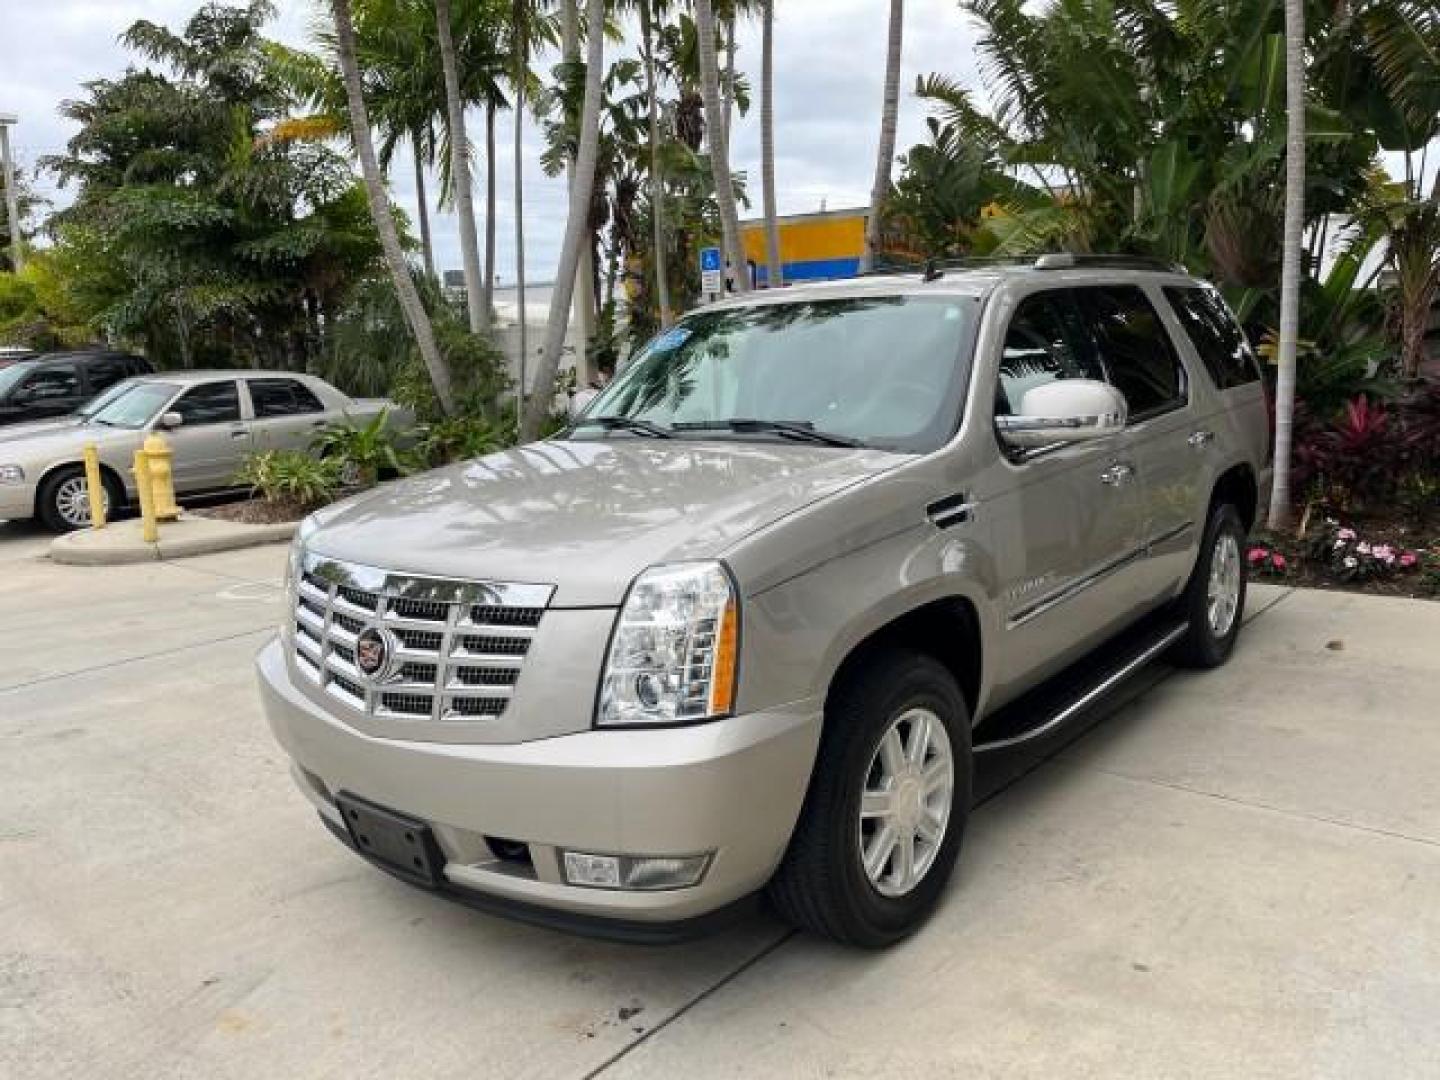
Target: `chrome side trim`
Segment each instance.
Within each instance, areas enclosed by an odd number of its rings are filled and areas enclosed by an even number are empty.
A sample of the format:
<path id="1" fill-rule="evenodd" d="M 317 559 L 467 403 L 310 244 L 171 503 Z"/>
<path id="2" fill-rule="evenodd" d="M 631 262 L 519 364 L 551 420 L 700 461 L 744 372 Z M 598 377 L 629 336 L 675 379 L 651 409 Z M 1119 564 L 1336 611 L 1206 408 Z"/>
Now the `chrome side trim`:
<path id="1" fill-rule="evenodd" d="M 973 748 L 974 754 L 1007 748 L 1036 739 L 1052 731 L 1073 717 L 1180 640 L 1187 631 L 1187 626 L 1182 624 L 1173 628 L 1120 668 L 1039 726 L 1020 735 L 980 744 Z"/>
<path id="2" fill-rule="evenodd" d="M 1013 629 L 1043 614 L 1133 562 L 1145 556 L 1148 551 L 1148 545 L 1142 545 L 1086 574 L 1071 580 L 1027 607 L 1011 615 L 1007 620 L 1007 627 Z"/>

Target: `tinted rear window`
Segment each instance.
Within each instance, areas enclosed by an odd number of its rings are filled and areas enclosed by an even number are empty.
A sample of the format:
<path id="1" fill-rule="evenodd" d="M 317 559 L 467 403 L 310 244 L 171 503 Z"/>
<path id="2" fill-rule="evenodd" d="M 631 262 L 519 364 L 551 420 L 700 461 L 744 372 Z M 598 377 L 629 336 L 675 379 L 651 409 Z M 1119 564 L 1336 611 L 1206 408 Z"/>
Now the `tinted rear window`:
<path id="1" fill-rule="evenodd" d="M 1167 287 L 1163 291 L 1216 385 L 1221 390 L 1253 383 L 1260 379 L 1260 372 L 1249 343 L 1219 293 L 1212 288 L 1194 287 Z"/>
<path id="2" fill-rule="evenodd" d="M 1132 421 L 1144 419 L 1183 405 L 1186 398 L 1185 375 L 1176 350 L 1156 311 L 1143 291 L 1137 287 L 1116 285 L 1077 289 L 1075 294 L 1080 304 L 1110 381 L 1126 397 Z"/>

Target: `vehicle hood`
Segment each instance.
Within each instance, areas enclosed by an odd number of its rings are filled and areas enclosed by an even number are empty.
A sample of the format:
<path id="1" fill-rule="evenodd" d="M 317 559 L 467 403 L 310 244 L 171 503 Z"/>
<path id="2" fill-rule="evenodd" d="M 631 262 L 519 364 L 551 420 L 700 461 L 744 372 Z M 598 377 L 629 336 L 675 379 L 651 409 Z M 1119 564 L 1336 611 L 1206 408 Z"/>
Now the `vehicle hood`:
<path id="1" fill-rule="evenodd" d="M 78 457 L 87 443 L 94 443 L 101 449 L 120 444 L 137 444 L 144 433 L 133 430 L 83 424 L 68 418 L 61 420 L 0 428 L 0 464 L 25 464 L 31 462 L 46 462 L 68 456 Z"/>
<path id="2" fill-rule="evenodd" d="M 65 416 L 49 419 L 23 421 L 0 426 L 0 439 L 16 436 L 36 434 L 76 428 L 82 426 L 82 421 L 72 416 Z"/>
<path id="3" fill-rule="evenodd" d="M 600 441 L 549 441 L 493 455 L 391 484 L 320 512 L 308 549 L 332 558 L 428 576 L 557 585 L 552 607 L 618 606 L 636 574 L 653 564 L 714 557 L 747 535 L 807 505 L 908 460 L 905 456 L 872 450 L 769 443 L 669 442 L 626 437 Z"/>

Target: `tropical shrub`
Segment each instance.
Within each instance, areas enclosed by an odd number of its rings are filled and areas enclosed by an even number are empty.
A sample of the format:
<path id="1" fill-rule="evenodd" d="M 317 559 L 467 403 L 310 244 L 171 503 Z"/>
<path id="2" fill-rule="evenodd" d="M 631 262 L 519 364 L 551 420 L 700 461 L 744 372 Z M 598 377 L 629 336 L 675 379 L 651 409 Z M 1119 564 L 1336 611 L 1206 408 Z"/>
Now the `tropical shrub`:
<path id="1" fill-rule="evenodd" d="M 398 448 L 388 426 L 388 411 L 383 410 L 361 426 L 349 420 L 329 425 L 314 438 L 310 447 L 323 459 L 337 464 L 340 476 L 348 486 L 370 486 L 386 475 L 398 475 L 406 471 Z"/>
<path id="2" fill-rule="evenodd" d="M 463 415 L 437 421 L 423 426 L 418 433 L 418 439 L 413 450 L 413 459 L 420 468 L 436 467 L 455 461 L 477 458 L 514 444 L 516 437 L 513 414 L 497 421 L 474 415 Z"/>
<path id="3" fill-rule="evenodd" d="M 302 452 L 279 450 L 253 454 L 248 457 L 235 477 L 236 483 L 249 488 L 253 496 L 258 496 L 268 503 L 292 509 L 297 515 L 324 505 L 333 500 L 341 486 L 341 463 L 333 459 L 320 459 Z"/>
<path id="4" fill-rule="evenodd" d="M 1364 397 L 1357 397 L 1349 402 L 1338 419 L 1303 438 L 1297 445 L 1295 453 L 1297 479 L 1311 488 L 1327 505 L 1346 508 L 1352 512 L 1377 504 L 1391 495 L 1398 478 L 1405 451 L 1403 434 L 1386 409 Z"/>

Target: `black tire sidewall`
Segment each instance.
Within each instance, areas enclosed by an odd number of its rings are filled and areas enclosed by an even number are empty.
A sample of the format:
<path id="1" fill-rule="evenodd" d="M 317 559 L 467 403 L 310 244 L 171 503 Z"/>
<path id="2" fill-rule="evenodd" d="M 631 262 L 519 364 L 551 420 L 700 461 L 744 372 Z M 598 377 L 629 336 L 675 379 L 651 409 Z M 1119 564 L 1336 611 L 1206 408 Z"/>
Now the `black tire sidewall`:
<path id="1" fill-rule="evenodd" d="M 836 862 L 831 877 L 844 891 L 843 901 L 858 944 L 885 945 L 913 932 L 933 910 L 951 875 L 963 841 L 972 790 L 969 712 L 951 673 L 933 659 L 917 654 L 895 654 L 866 674 L 863 684 L 843 688 L 838 718 L 847 729 L 832 732 L 843 741 L 828 765 L 838 773 L 825 807 L 817 807 L 831 833 L 827 848 Z M 864 871 L 859 844 L 859 810 L 864 785 L 878 744 L 898 716 L 917 706 L 931 710 L 944 725 L 951 744 L 955 773 L 952 806 L 940 852 L 916 888 L 903 897 L 887 897 L 878 892 Z"/>
<path id="2" fill-rule="evenodd" d="M 1214 667 L 1224 663 L 1232 652 L 1242 626 L 1248 589 L 1248 582 L 1245 567 L 1247 533 L 1238 513 L 1230 504 L 1220 504 L 1213 509 L 1208 520 L 1202 547 L 1186 596 L 1186 605 L 1189 627 L 1186 643 L 1188 656 L 1199 666 Z M 1235 537 L 1240 556 L 1240 585 L 1236 613 L 1232 625 L 1224 636 L 1216 636 L 1209 623 L 1208 606 L 1208 582 L 1218 540 L 1226 531 Z"/>
<path id="3" fill-rule="evenodd" d="M 86 526 L 70 524 L 60 515 L 56 502 L 56 493 L 64 482 L 74 477 L 84 477 L 84 469 L 80 466 L 68 466 L 56 470 L 43 480 L 37 493 L 37 516 L 46 527 L 57 533 L 66 533 L 76 531 Z M 112 514 L 119 509 L 123 502 L 123 493 L 117 492 L 115 483 L 102 472 L 102 484 L 109 498 L 108 512 Z"/>

